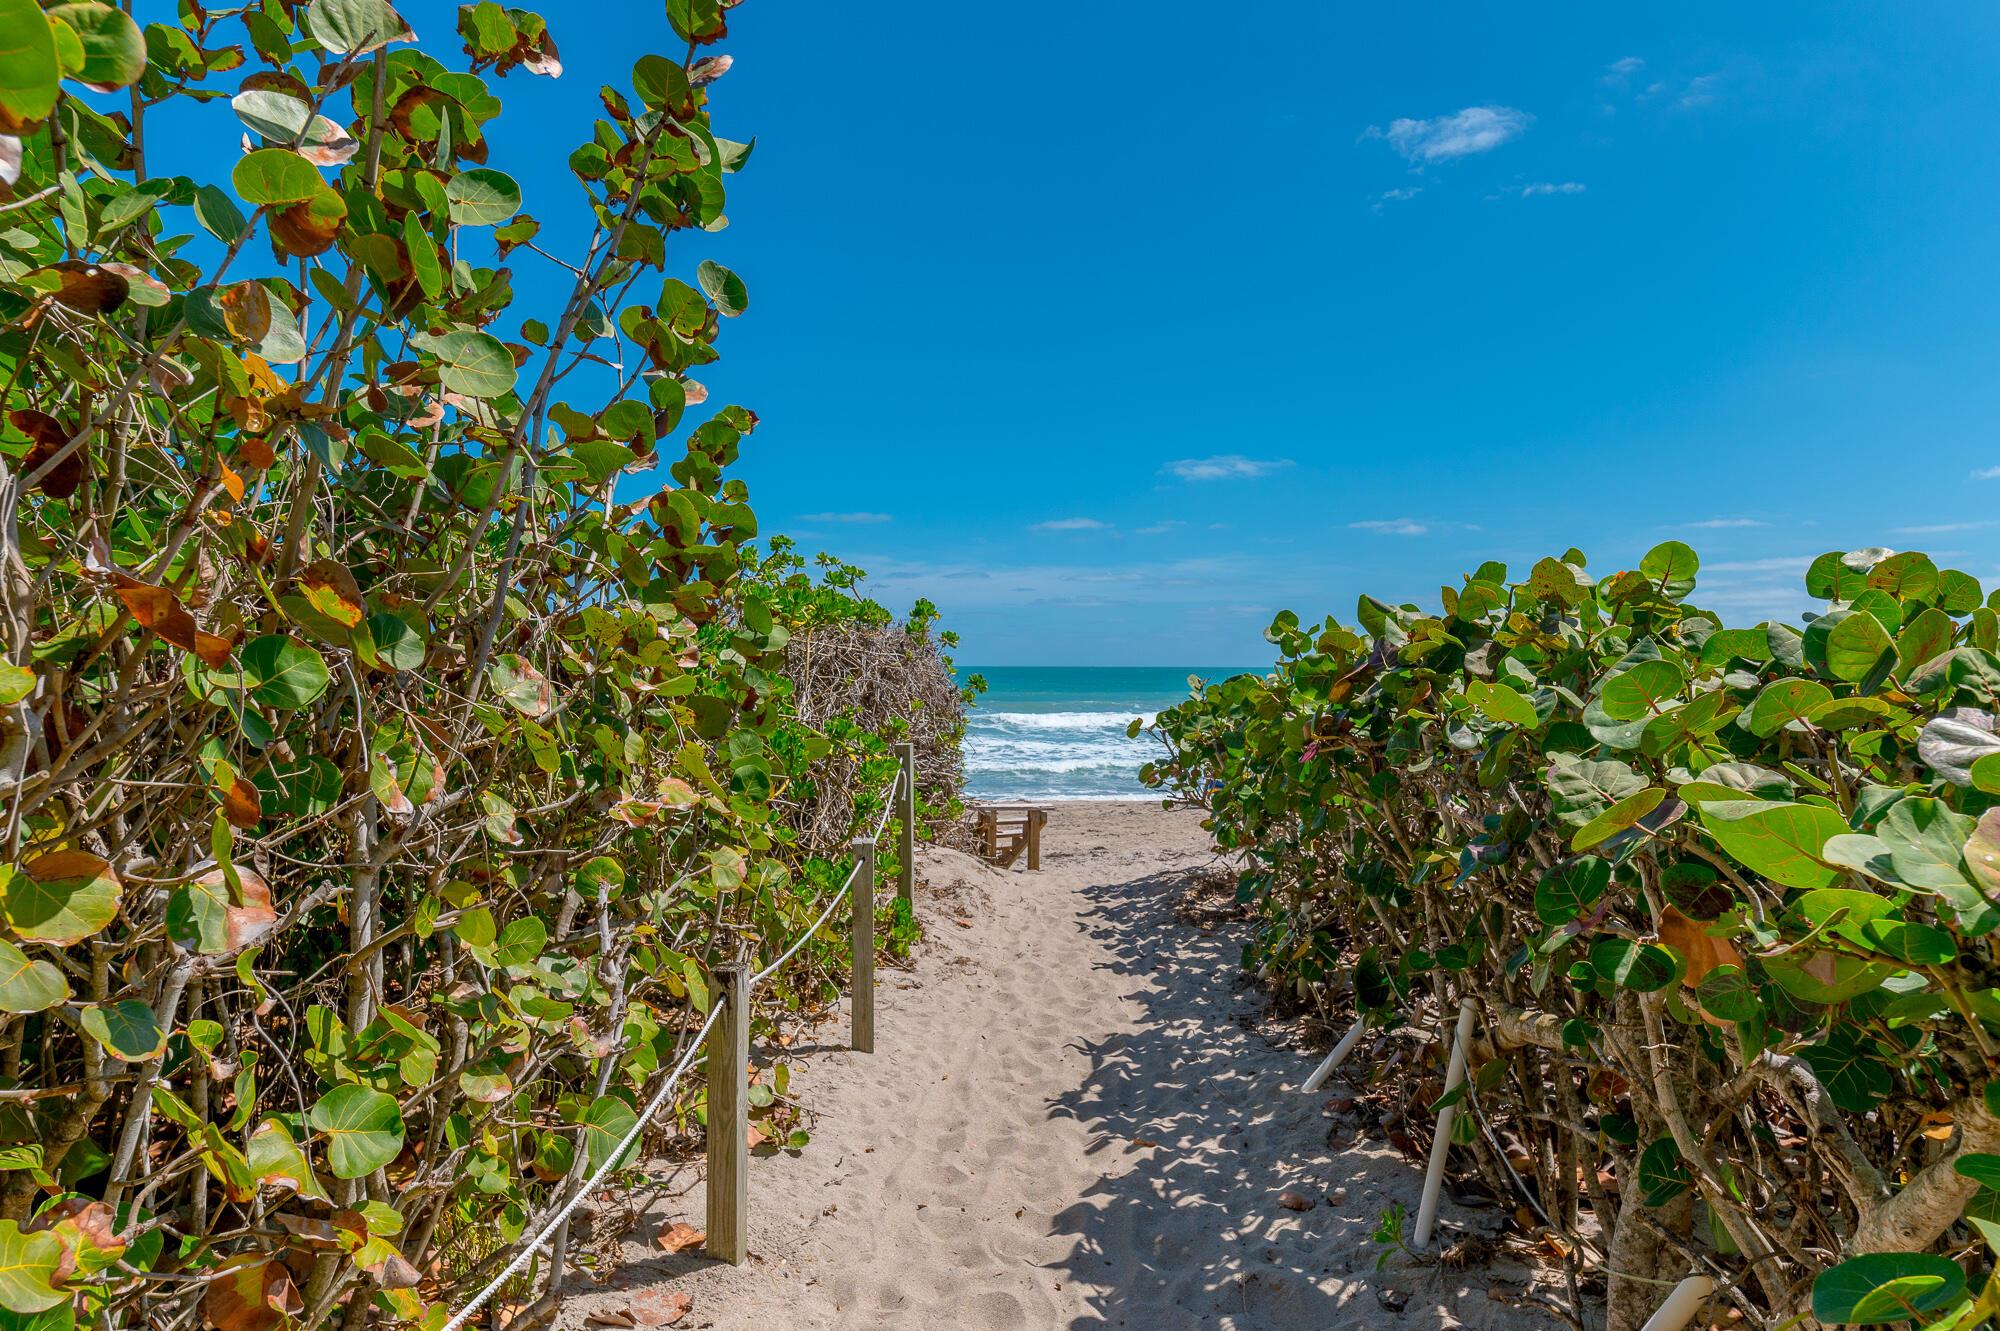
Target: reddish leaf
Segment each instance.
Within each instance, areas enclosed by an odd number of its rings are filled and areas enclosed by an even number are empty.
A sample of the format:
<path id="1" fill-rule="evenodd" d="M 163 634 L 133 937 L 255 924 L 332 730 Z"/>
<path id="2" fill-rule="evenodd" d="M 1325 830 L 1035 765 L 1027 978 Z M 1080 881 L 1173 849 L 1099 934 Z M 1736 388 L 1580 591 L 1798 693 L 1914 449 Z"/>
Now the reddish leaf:
<path id="1" fill-rule="evenodd" d="M 637 1295 L 633 1301 L 632 1312 L 639 1324 L 646 1326 L 669 1326 L 679 1323 L 692 1308 L 693 1296 L 685 1291 L 649 1291 Z"/>
<path id="2" fill-rule="evenodd" d="M 217 1331 L 278 1331 L 288 1317 L 303 1311 L 303 1304 L 284 1264 L 257 1253 L 245 1253 L 231 1259 L 211 1274 L 200 1307 L 205 1324 Z"/>
<path id="3" fill-rule="evenodd" d="M 310 564 L 301 576 L 301 583 L 307 599 L 318 612 L 349 628 L 359 625 L 365 613 L 364 599 L 357 582 L 347 567 L 335 560 L 323 559 Z"/>
<path id="4" fill-rule="evenodd" d="M 123 275 L 105 266 L 82 260 L 65 260 L 40 271 L 52 271 L 60 277 L 60 287 L 50 298 L 69 308 L 85 314 L 101 315 L 113 312 L 125 302 L 129 294 L 129 283 Z"/>
<path id="5" fill-rule="evenodd" d="M 269 332 L 271 323 L 270 297 L 266 289 L 256 281 L 243 281 L 232 285 L 221 292 L 218 301 L 226 326 L 233 337 L 240 341 L 252 343 L 261 341 Z"/>
<path id="6" fill-rule="evenodd" d="M 119 570 L 114 570 L 117 594 L 138 623 L 157 634 L 162 640 L 196 655 L 212 668 L 221 669 L 230 664 L 231 644 L 227 639 L 199 630 L 192 614 L 170 589 L 145 583 Z"/>
<path id="7" fill-rule="evenodd" d="M 656 1236 L 654 1242 L 664 1253 L 675 1254 L 700 1247 L 706 1240 L 706 1233 L 683 1222 L 676 1221 Z"/>
<path id="8" fill-rule="evenodd" d="M 33 475 L 67 446 L 71 434 L 54 417 L 34 409 L 22 408 L 9 412 L 9 421 L 31 440 L 32 446 L 21 465 L 22 475 Z M 88 454 L 80 443 L 44 475 L 38 484 L 43 492 L 55 498 L 68 499 L 81 484 L 88 471 Z"/>

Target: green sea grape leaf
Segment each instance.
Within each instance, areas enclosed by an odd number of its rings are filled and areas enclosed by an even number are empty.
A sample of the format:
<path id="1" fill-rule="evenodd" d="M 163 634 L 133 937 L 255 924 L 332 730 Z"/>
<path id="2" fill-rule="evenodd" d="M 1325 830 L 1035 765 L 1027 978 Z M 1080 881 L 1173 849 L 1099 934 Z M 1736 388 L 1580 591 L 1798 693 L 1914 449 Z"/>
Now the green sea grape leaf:
<path id="1" fill-rule="evenodd" d="M 1700 806 L 1701 821 L 1723 850 L 1749 869 L 1783 886 L 1807 889 L 1829 887 L 1840 878 L 1841 869 L 1824 858 L 1824 847 L 1829 839 L 1852 831 L 1844 820 L 1832 810 L 1813 804 L 1742 801 L 1706 803 Z"/>
<path id="2" fill-rule="evenodd" d="M 307 1116 L 308 1124 L 327 1138 L 329 1168 L 336 1177 L 347 1179 L 363 1177 L 390 1164 L 403 1149 L 405 1130 L 398 1102 L 386 1093 L 358 1085 L 346 1084 L 334 1087 L 315 1104 Z"/>

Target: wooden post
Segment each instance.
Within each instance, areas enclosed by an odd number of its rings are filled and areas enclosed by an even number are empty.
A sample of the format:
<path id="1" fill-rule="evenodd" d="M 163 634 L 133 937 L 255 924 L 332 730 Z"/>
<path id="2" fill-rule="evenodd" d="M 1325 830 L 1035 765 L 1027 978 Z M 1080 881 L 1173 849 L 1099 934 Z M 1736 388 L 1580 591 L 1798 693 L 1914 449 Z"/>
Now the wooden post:
<path id="1" fill-rule="evenodd" d="M 1358 1042 L 1365 1028 L 1365 1017 L 1358 1017 L 1350 1029 L 1334 1047 L 1325 1059 L 1308 1078 L 1301 1088 L 1302 1093 L 1310 1094 L 1318 1091 L 1334 1071 L 1346 1058 Z"/>
<path id="2" fill-rule="evenodd" d="M 851 1047 L 855 1052 L 872 1053 L 874 1049 L 874 962 L 875 958 L 874 895 L 876 848 L 873 839 L 857 839 L 852 846 L 860 868 L 854 875 L 852 891 L 852 946 Z"/>
<path id="3" fill-rule="evenodd" d="M 1457 1105 L 1453 1102 L 1440 1110 L 1413 1240 L 1413 1248 L 1421 1252 L 1428 1244 L 1432 1234 Z M 1463 1084 L 1466 1073 L 1467 1051 L 1475 1009 L 1474 999 L 1462 998 L 1451 1050 L 1443 1096 L 1448 1099 Z"/>
<path id="4" fill-rule="evenodd" d="M 1041 846 L 1041 830 L 1046 817 L 1045 811 L 1038 809 L 1032 809 L 1028 812 L 1025 830 L 1028 863 L 1027 867 L 1030 872 L 1040 870 Z"/>
<path id="5" fill-rule="evenodd" d="M 707 1096 L 707 1255 L 735 1266 L 747 1259 L 748 1092 L 749 976 L 746 966 L 732 965 L 715 967 L 712 1001 L 723 1005 L 722 1014 L 710 1030 L 706 1062 Z"/>
<path id="6" fill-rule="evenodd" d="M 1712 1279 L 1704 1275 L 1690 1275 L 1677 1284 L 1662 1304 L 1643 1326 L 1642 1331 L 1682 1331 L 1711 1294 L 1713 1287 Z"/>
<path id="7" fill-rule="evenodd" d="M 898 814 L 900 825 L 898 898 L 914 913 L 916 814 L 915 782 L 916 776 L 915 747 L 913 742 L 905 741 L 896 746 L 901 766 Z"/>

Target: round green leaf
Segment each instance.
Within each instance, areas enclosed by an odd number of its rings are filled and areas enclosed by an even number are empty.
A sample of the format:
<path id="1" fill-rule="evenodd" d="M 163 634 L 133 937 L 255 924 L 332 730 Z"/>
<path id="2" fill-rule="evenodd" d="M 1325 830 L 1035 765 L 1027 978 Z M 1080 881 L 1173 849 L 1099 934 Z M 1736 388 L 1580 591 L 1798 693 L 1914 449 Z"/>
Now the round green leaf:
<path id="1" fill-rule="evenodd" d="M 84 1030 L 98 1041 L 113 1057 L 129 1062 L 143 1062 L 157 1057 L 165 1051 L 168 1034 L 149 1005 L 137 999 L 128 999 L 113 1003 L 88 1006 L 82 1009 L 79 1020 Z"/>
<path id="2" fill-rule="evenodd" d="M 231 107 L 246 127 L 263 138 L 286 144 L 296 142 L 307 129 L 313 114 L 310 106 L 302 99 L 272 89 L 257 89 L 240 93 L 231 99 Z"/>
<path id="3" fill-rule="evenodd" d="M 116 918 L 122 890 L 119 880 L 104 860 L 84 852 L 58 851 L 42 855 L 15 872 L 5 881 L 4 902 L 7 922 L 20 937 L 67 947 L 100 932 Z"/>
<path id="4" fill-rule="evenodd" d="M 1600 974 L 1607 976 L 1621 986 L 1641 992 L 1653 992 L 1666 987 L 1678 977 L 1680 962 L 1670 949 L 1655 943 L 1640 943 L 1626 938 L 1608 938 L 1600 941 L 1591 948 L 1590 961 Z"/>
<path id="5" fill-rule="evenodd" d="M 1661 714 L 1665 704 L 1687 681 L 1679 666 L 1664 660 L 1643 661 L 1607 680 L 1602 690 L 1601 703 L 1604 715 L 1612 720 L 1628 721 Z"/>
<path id="6" fill-rule="evenodd" d="M 1963 1177 L 1969 1178 L 1987 1188 L 2000 1189 L 2000 1155 L 1981 1153 L 1969 1153 L 1955 1158 L 1953 1166 L 1954 1171 Z"/>
<path id="7" fill-rule="evenodd" d="M 58 95 L 60 75 L 52 30 L 35 0 L 0 0 L 0 57 L 0 106 L 17 122 L 37 122 L 50 115 Z"/>
<path id="8" fill-rule="evenodd" d="M 411 39 L 412 34 L 408 24 L 385 0 L 315 0 L 306 11 L 306 30 L 328 52 L 336 54 L 362 53 L 372 51 L 391 42 Z"/>
<path id="9" fill-rule="evenodd" d="M 14 1220 L 0 1221 L 0 1307 L 17 1314 L 39 1313 L 73 1298 L 72 1291 L 56 1289 L 53 1284 L 59 1267 L 67 1257 L 65 1247 L 53 1231 L 47 1230 L 25 1235 Z"/>
<path id="10" fill-rule="evenodd" d="M 50 962 L 33 959 L 12 943 L 0 939 L 0 1010 L 16 1013 L 32 1013 L 46 1010 L 67 1000 L 70 995 L 69 985 L 61 970 Z"/>
<path id="11" fill-rule="evenodd" d="M 327 1137 L 329 1168 L 339 1178 L 359 1178 L 388 1165 L 401 1151 L 404 1141 L 404 1123 L 396 1100 L 385 1093 L 355 1084 L 340 1085 L 321 1098 L 307 1115 L 310 1126 Z"/>
<path id="12" fill-rule="evenodd" d="M 326 691 L 330 676 L 324 660 L 315 649 L 284 634 L 271 634 L 256 639 L 244 648 L 240 656 L 243 683 L 253 700 L 260 704 L 284 710 L 298 710 L 317 700 Z"/>
<path id="13" fill-rule="evenodd" d="M 1701 1008 L 1718 1019 L 1736 1022 L 1752 1021 L 1759 1015 L 1760 1009 L 1753 983 L 1741 967 L 1733 965 L 1720 965 L 1703 976 L 1696 990 L 1696 998 Z"/>
<path id="14" fill-rule="evenodd" d="M 1700 560 L 1692 548 L 1680 541 L 1667 541 L 1654 547 L 1641 561 L 1640 571 L 1664 596 L 1674 600 L 1683 599 L 1693 590 Z"/>
<path id="15" fill-rule="evenodd" d="M 1911 1320 L 1949 1305 L 1965 1290 L 1964 1272 L 1956 1263 L 1932 1253 L 1865 1253 L 1822 1272 L 1813 1282 L 1811 1315 L 1820 1322 L 1839 1325 L 1868 1325 Z"/>
<path id="16" fill-rule="evenodd" d="M 1594 857 L 1582 857 L 1559 864 L 1542 876 L 1536 887 L 1535 906 L 1537 915 L 1545 924 L 1560 925 L 1581 916 L 1602 897 L 1610 881 L 1611 866 L 1607 861 Z"/>
<path id="17" fill-rule="evenodd" d="M 496 694 L 515 709 L 531 717 L 544 716 L 553 706 L 552 688 L 547 679 L 531 664 L 517 654 L 503 653 L 495 657 L 488 670 L 488 678 Z"/>
<path id="18" fill-rule="evenodd" d="M 590 1168 L 594 1171 L 604 1163 L 637 1121 L 636 1111 L 623 1100 L 610 1095 L 597 1098 L 586 1110 L 581 1121 Z M 636 1150 L 627 1152 L 627 1162 L 635 1154 Z"/>
<path id="19" fill-rule="evenodd" d="M 1842 620 L 1829 631 L 1826 643 L 1827 669 L 1834 677 L 1849 682 L 1861 682 L 1874 672 L 1885 656 L 1893 656 L 1895 646 L 1881 623 L 1871 614 L 1855 613 Z"/>
<path id="20" fill-rule="evenodd" d="M 36 677 L 33 671 L 10 663 L 0 663 L 0 705 L 10 705 L 23 699 L 33 690 Z"/>
<path id="21" fill-rule="evenodd" d="M 1832 698 L 1831 692 L 1823 685 L 1813 681 L 1800 679 L 1782 679 L 1765 686 L 1751 706 L 1749 724 L 1752 733 L 1760 737 L 1768 737 L 1791 723 L 1805 724 L 1811 711 Z"/>
<path id="22" fill-rule="evenodd" d="M 517 377 L 513 356 L 499 340 L 486 333 L 460 329 L 434 337 L 413 339 L 414 343 L 438 357 L 441 384 L 448 391 L 475 398 L 498 398 L 514 388 Z"/>
<path id="23" fill-rule="evenodd" d="M 747 311 L 748 299 L 747 287 L 734 272 L 712 261 L 702 261 L 697 270 L 698 283 L 723 316 L 733 317 Z"/>
<path id="24" fill-rule="evenodd" d="M 1511 687 L 1475 679 L 1466 684 L 1466 695 L 1480 712 L 1490 719 L 1502 724 L 1531 729 L 1538 725 L 1539 717 L 1533 701 Z"/>
<path id="25" fill-rule="evenodd" d="M 491 225 L 506 221 L 519 211 L 522 202 L 520 189 L 514 180 L 502 172 L 488 168 L 471 168 L 453 177 L 445 189 L 451 220 L 459 225 Z"/>
<path id="26" fill-rule="evenodd" d="M 51 7 L 47 12 L 52 19 L 62 22 L 75 33 L 81 48 L 81 60 L 73 75 L 97 91 L 108 92 L 136 83 L 145 72 L 147 60 L 146 42 L 137 24 L 121 10 L 100 0 L 80 0 Z"/>
<path id="27" fill-rule="evenodd" d="M 1699 807 L 1703 824 L 1727 853 L 1743 865 L 1774 882 L 1790 887 L 1809 889 L 1829 887 L 1840 879 L 1842 869 L 1826 860 L 1823 849 L 1831 838 L 1852 832 L 1837 812 L 1819 805 L 1754 801 L 1705 803 Z"/>
<path id="28" fill-rule="evenodd" d="M 239 196 L 251 204 L 262 206 L 282 206 L 311 200 L 328 189 L 317 168 L 303 157 L 286 148 L 263 148 L 250 152 L 238 161 L 231 174 L 232 184 Z"/>

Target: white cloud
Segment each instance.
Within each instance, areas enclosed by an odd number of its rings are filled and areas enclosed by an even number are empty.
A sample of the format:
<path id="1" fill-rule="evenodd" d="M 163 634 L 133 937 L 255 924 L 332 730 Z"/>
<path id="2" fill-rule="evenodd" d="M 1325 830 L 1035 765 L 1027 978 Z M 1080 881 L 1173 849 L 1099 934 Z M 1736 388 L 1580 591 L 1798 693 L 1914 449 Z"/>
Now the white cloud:
<path id="1" fill-rule="evenodd" d="M 1563 182 L 1538 182 L 1505 187 L 1497 194 L 1489 197 L 1500 197 L 1503 193 L 1522 198 L 1549 196 L 1575 195 L 1586 192 L 1587 186 L 1579 182 L 1567 181 Z"/>
<path id="2" fill-rule="evenodd" d="M 1386 130 L 1372 125 L 1362 137 L 1383 139 L 1408 160 L 1424 165 L 1493 150 L 1521 136 L 1534 120 L 1531 114 L 1506 106 L 1471 106 L 1449 115 L 1426 119 L 1399 118 L 1391 122 Z"/>
<path id="3" fill-rule="evenodd" d="M 1716 100 L 1716 89 L 1721 79 L 1720 74 L 1707 74 L 1691 79 L 1677 101 L 1677 105 L 1683 108 L 1694 108 L 1707 105 Z"/>
<path id="4" fill-rule="evenodd" d="M 1370 531 L 1379 534 L 1405 536 L 1422 536 L 1431 530 L 1430 524 L 1409 518 L 1355 521 L 1348 525 L 1353 529 Z"/>
<path id="5" fill-rule="evenodd" d="M 1742 517 L 1718 517 L 1704 520 L 1685 523 L 1680 525 L 1692 529 L 1716 530 L 1765 527 L 1770 524 L 1760 520 Z"/>
<path id="6" fill-rule="evenodd" d="M 1105 530 L 1109 528 L 1110 524 L 1093 518 L 1078 516 L 1041 522 L 1033 525 L 1030 530 L 1050 532 Z"/>
<path id="7" fill-rule="evenodd" d="M 1168 533 L 1185 527 L 1186 523 L 1180 520 L 1165 520 L 1158 523 L 1135 529 L 1137 535 L 1159 535 Z"/>
<path id="8" fill-rule="evenodd" d="M 1185 481 L 1198 481 L 1260 477 L 1293 465 L 1291 459 L 1256 459 L 1234 454 L 1194 459 L 1181 459 L 1167 463 L 1161 470 Z"/>
<path id="9" fill-rule="evenodd" d="M 801 515 L 801 520 L 808 522 L 833 523 L 880 523 L 892 521 L 892 516 L 886 513 L 868 512 L 820 512 Z"/>
<path id="10" fill-rule="evenodd" d="M 1606 68 L 1603 81 L 1608 84 L 1621 84 L 1645 67 L 1645 60 L 1635 56 L 1627 56 L 1611 63 Z"/>
<path id="11" fill-rule="evenodd" d="M 1982 480 L 1991 480 L 2000 479 L 2000 466 L 1975 469 L 1971 474 L 1973 479 Z"/>
<path id="12" fill-rule="evenodd" d="M 1980 520 L 1906 526 L 1891 529 L 1892 534 L 1906 536 L 1923 536 L 1947 534 L 1957 532 L 1986 529 L 1995 525 L 1992 520 Z"/>

